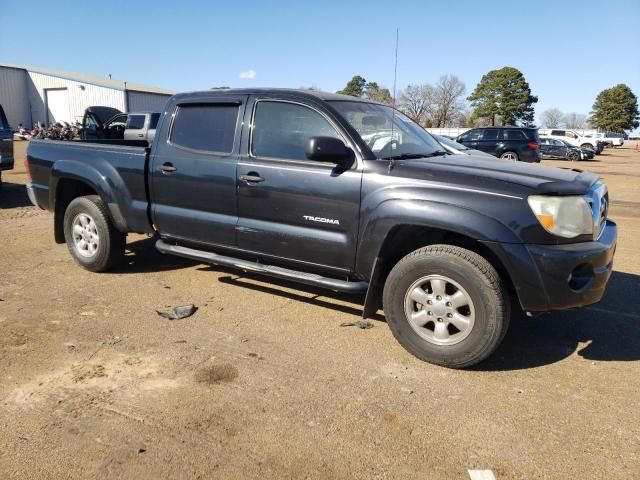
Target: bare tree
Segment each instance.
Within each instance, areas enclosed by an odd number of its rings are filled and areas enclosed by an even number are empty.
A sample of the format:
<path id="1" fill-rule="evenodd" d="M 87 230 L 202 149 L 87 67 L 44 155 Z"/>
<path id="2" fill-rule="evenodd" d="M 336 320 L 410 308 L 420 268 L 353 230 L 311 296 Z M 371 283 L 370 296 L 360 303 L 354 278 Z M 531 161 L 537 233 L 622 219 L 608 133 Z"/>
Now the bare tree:
<path id="1" fill-rule="evenodd" d="M 400 94 L 398 98 L 398 108 L 409 117 L 420 125 L 424 125 L 433 111 L 434 101 L 434 90 L 432 86 L 427 84 L 421 85 L 410 85 L 404 90 Z"/>
<path id="2" fill-rule="evenodd" d="M 572 112 L 564 116 L 564 123 L 566 128 L 575 129 L 582 129 L 587 128 L 587 116 L 583 114 Z"/>
<path id="3" fill-rule="evenodd" d="M 559 109 L 555 108 L 551 108 L 543 111 L 540 117 L 540 122 L 543 128 L 557 128 L 561 126 L 563 121 L 564 115 Z"/>
<path id="4" fill-rule="evenodd" d="M 462 100 L 466 89 L 465 85 L 459 78 L 454 75 L 442 75 L 434 89 L 434 106 L 432 120 L 433 127 L 443 127 L 450 126 L 457 118 L 462 111 L 464 107 Z"/>

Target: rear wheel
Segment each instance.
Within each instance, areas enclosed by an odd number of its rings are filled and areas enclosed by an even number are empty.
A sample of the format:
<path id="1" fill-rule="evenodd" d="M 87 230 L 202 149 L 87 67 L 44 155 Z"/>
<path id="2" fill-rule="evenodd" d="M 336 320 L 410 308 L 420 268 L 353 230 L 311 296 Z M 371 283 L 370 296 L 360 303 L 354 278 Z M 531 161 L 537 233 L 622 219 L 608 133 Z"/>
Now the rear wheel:
<path id="1" fill-rule="evenodd" d="M 95 272 L 109 271 L 123 261 L 126 241 L 126 236 L 116 229 L 108 214 L 106 206 L 99 196 L 92 195 L 77 198 L 70 202 L 65 212 L 64 219 L 64 235 L 69 251 L 76 262 L 86 269 Z"/>
<path id="2" fill-rule="evenodd" d="M 501 154 L 500 158 L 505 160 L 514 161 L 518 161 L 519 159 L 518 155 L 516 152 L 508 151 Z"/>
<path id="3" fill-rule="evenodd" d="M 478 363 L 493 353 L 503 339 L 509 325 L 509 301 L 499 276 L 490 263 L 474 252 L 450 245 L 434 245 L 417 250 L 403 258 L 391 271 L 385 283 L 383 298 L 384 313 L 395 338 L 412 354 L 425 361 L 453 368 L 464 368 Z"/>

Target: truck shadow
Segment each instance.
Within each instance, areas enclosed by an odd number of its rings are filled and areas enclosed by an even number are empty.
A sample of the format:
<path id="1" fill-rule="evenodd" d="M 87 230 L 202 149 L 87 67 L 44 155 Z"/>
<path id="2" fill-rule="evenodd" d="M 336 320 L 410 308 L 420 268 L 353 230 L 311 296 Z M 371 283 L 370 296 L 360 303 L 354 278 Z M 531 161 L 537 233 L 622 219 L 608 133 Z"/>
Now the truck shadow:
<path id="1" fill-rule="evenodd" d="M 575 353 L 587 361 L 616 361 L 621 362 L 640 361 L 640 276 L 621 272 L 613 272 L 604 298 L 600 303 L 581 309 L 551 313 L 532 318 L 525 317 L 521 312 L 513 311 L 509 330 L 500 347 L 490 358 L 471 369 L 479 371 L 503 371 L 527 369 L 552 364 L 567 358 Z M 198 262 L 159 253 L 154 246 L 155 238 L 136 240 L 128 244 L 127 262 L 113 273 L 134 273 L 157 272 L 198 266 L 197 271 L 224 274 L 217 278 L 221 283 L 271 294 L 306 304 L 334 310 L 352 316 L 344 321 L 351 321 L 361 317 L 364 295 L 352 295 L 339 293 L 275 278 L 242 272 L 224 267 L 202 264 Z M 379 312 L 370 320 L 385 322 L 384 316 Z"/>
<path id="2" fill-rule="evenodd" d="M 3 178 L 2 186 L 0 188 L 0 209 L 20 208 L 21 207 L 32 206 L 27 194 L 27 192 L 24 184 L 6 182 L 6 178 Z M 4 173 L 3 177 L 7 174 Z"/>
<path id="3" fill-rule="evenodd" d="M 527 369 L 554 363 L 569 357 L 576 352 L 583 359 L 591 361 L 613 361 L 624 362 L 640 360 L 640 299 L 637 294 L 640 290 L 640 276 L 614 271 L 603 299 L 600 303 L 582 309 L 551 313 L 535 318 L 528 318 L 521 314 L 513 314 L 510 328 L 502 344 L 492 357 L 472 369 L 483 371 L 498 371 Z"/>

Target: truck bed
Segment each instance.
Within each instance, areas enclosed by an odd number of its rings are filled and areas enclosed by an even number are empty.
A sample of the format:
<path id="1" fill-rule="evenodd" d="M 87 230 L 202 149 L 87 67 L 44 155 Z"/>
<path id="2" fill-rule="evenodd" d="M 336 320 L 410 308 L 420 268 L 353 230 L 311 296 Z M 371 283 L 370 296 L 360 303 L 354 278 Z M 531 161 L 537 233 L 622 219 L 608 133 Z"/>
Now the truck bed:
<path id="1" fill-rule="evenodd" d="M 31 187 L 32 199 L 41 208 L 54 211 L 56 200 L 67 190 L 77 188 L 87 188 L 102 196 L 109 208 L 116 225 L 121 231 L 142 233 L 152 231 L 148 213 L 149 202 L 147 193 L 146 172 L 148 168 L 148 154 L 150 149 L 146 145 L 146 141 L 106 140 L 70 141 L 31 140 L 27 150 L 28 160 L 32 177 Z"/>

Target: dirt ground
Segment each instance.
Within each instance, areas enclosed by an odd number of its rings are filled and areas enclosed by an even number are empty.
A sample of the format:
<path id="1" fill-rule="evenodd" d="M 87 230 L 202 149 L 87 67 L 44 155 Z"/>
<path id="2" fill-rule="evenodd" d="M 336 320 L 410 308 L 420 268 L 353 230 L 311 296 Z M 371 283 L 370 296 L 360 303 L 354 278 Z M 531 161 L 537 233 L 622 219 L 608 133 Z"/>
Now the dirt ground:
<path id="1" fill-rule="evenodd" d="M 23 185 L 27 180 L 21 165 L 25 143 L 16 143 L 16 170 L 4 174 L 5 188 L 0 197 L 0 479 L 324 478 L 466 479 L 468 469 L 491 469 L 497 479 L 640 479 L 640 156 L 633 141 L 621 149 L 609 149 L 592 161 L 569 166 L 598 172 L 610 186 L 611 214 L 620 227 L 614 274 L 603 302 L 585 309 L 551 314 L 531 319 L 516 314 L 503 344 L 491 359 L 473 370 L 455 371 L 423 363 L 406 352 L 394 341 L 381 312 L 368 331 L 339 324 L 360 319 L 360 300 L 157 254 L 149 238 L 131 236 L 127 265 L 111 274 L 93 274 L 76 267 L 64 246 L 53 243 L 52 216 L 29 205 Z M 199 306 L 194 316 L 174 322 L 161 317 L 155 311 L 190 303 Z M 567 162 L 543 162 L 568 168 Z"/>

